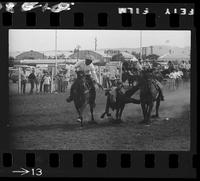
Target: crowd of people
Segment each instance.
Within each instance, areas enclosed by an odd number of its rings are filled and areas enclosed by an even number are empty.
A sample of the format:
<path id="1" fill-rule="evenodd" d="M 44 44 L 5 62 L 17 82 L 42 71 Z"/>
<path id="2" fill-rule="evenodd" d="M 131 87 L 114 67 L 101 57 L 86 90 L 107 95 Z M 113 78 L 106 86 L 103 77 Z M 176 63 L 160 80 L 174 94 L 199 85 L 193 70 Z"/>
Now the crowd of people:
<path id="1" fill-rule="evenodd" d="M 42 72 L 36 72 L 36 70 L 32 68 L 32 72 L 27 76 L 25 68 L 22 68 L 21 77 L 21 92 L 22 94 L 26 94 L 27 93 L 26 86 L 27 88 L 27 83 L 30 83 L 30 92 L 28 93 L 33 94 L 34 92 L 39 93 L 49 93 L 51 92 L 52 80 L 54 83 L 53 91 L 56 92 L 66 92 L 69 81 L 69 77 L 67 71 L 62 72 L 58 72 L 52 79 L 52 72 L 47 71 L 43 70 Z"/>
<path id="2" fill-rule="evenodd" d="M 181 70 L 185 69 L 186 70 L 190 70 L 190 61 L 185 61 L 177 62 L 173 63 L 172 61 L 168 61 L 167 65 L 164 66 L 156 61 L 152 61 L 144 60 L 143 61 L 139 60 L 140 61 L 136 61 L 134 62 L 128 61 L 123 63 L 123 71 L 134 70 L 149 68 L 158 68 L 169 69 L 170 71 L 171 72 L 175 70 Z"/>
<path id="3" fill-rule="evenodd" d="M 26 88 L 27 87 L 27 83 L 30 83 L 30 89 L 29 93 L 32 94 L 35 92 L 38 93 L 46 93 L 55 92 L 61 93 L 62 92 L 66 92 L 68 87 L 69 87 L 69 83 L 73 82 L 72 78 L 72 74 L 70 70 L 66 69 L 62 71 L 58 71 L 58 73 L 53 77 L 52 78 L 52 73 L 53 72 L 44 70 L 41 72 L 36 71 L 36 69 L 32 69 L 32 72 L 27 76 L 25 68 L 22 68 L 21 75 L 21 93 L 24 94 L 28 92 Z M 189 72 L 191 67 L 190 66 L 190 62 L 184 61 L 182 61 L 179 63 L 174 64 L 172 61 L 168 61 L 167 65 L 162 65 L 158 63 L 155 61 L 142 61 L 141 60 L 134 62 L 128 61 L 123 63 L 122 68 L 122 74 L 126 73 L 130 75 L 135 75 L 133 74 L 139 71 L 137 70 L 151 69 L 164 70 L 166 69 L 171 73 L 174 75 L 170 74 L 171 77 L 182 75 L 185 72 Z M 101 82 L 102 87 L 107 88 L 114 86 L 117 81 L 120 80 L 121 76 L 120 77 L 120 72 L 117 68 L 116 71 L 112 72 L 106 67 L 103 68 L 101 72 L 96 72 L 97 74 L 97 78 L 101 79 L 100 84 Z M 52 86 L 52 82 L 53 84 L 53 89 Z"/>
<path id="4" fill-rule="evenodd" d="M 120 80 L 120 75 L 119 71 L 113 72 L 115 73 L 108 71 L 110 70 L 105 68 L 101 74 L 102 80 L 102 85 L 104 88 L 108 88 L 113 86 L 117 80 Z"/>
<path id="5" fill-rule="evenodd" d="M 176 63 L 171 62 L 173 61 L 168 61 L 167 65 L 163 65 L 155 61 L 142 61 L 140 60 L 136 62 L 125 62 L 122 67 L 123 73 L 127 73 L 131 75 L 141 70 L 150 69 L 160 71 L 164 70 L 168 70 L 169 73 L 174 72 L 182 71 L 183 72 L 189 72 L 191 67 L 190 63 L 191 62 L 183 61 Z"/>

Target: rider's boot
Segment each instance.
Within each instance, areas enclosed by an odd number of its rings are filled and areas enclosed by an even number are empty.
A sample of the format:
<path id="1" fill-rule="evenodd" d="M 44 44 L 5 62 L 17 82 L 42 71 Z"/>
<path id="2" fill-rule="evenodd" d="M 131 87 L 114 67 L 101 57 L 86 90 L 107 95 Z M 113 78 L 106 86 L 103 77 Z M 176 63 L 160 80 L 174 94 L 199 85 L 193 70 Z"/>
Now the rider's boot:
<path id="1" fill-rule="evenodd" d="M 71 89 L 70 94 L 70 95 L 66 100 L 68 103 L 72 101 L 73 100 L 72 91 Z"/>
<path id="2" fill-rule="evenodd" d="M 70 90 L 70 95 L 66 100 L 68 103 L 72 101 L 73 101 L 73 95 L 74 83 L 73 83 Z"/>

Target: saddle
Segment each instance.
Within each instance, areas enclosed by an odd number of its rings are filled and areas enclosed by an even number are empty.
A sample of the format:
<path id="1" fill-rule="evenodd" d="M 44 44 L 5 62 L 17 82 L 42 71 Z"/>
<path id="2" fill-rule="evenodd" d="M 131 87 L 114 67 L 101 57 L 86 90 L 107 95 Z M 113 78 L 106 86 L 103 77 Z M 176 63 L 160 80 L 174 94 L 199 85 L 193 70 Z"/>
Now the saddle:
<path id="1" fill-rule="evenodd" d="M 161 89 L 160 88 L 158 84 L 156 79 L 152 79 L 152 81 L 151 81 L 153 85 L 154 85 L 157 90 Z"/>

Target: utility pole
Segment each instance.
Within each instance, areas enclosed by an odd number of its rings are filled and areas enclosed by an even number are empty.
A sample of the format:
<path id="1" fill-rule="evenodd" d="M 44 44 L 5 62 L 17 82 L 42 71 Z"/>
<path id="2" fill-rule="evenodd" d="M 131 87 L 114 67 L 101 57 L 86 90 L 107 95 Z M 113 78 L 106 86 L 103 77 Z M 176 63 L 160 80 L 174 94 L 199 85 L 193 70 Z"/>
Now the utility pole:
<path id="1" fill-rule="evenodd" d="M 140 31 L 140 58 L 142 61 L 142 31 Z"/>
<path id="2" fill-rule="evenodd" d="M 79 49 L 82 47 L 79 45 L 76 46 L 77 56 L 77 61 L 78 63 L 79 55 Z"/>
<path id="3" fill-rule="evenodd" d="M 153 53 L 153 46 L 150 46 L 150 49 L 152 55 Z"/>
<path id="4" fill-rule="evenodd" d="M 97 38 L 95 36 L 95 52 L 97 49 Z"/>
<path id="5" fill-rule="evenodd" d="M 57 28 L 55 31 L 55 73 L 57 76 Z"/>

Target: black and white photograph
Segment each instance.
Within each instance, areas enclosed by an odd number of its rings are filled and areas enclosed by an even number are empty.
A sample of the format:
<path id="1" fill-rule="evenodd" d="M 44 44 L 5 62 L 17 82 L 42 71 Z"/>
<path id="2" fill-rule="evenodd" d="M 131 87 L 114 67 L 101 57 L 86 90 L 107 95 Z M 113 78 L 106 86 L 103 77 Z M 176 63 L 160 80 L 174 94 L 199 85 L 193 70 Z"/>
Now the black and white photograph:
<path id="1" fill-rule="evenodd" d="M 145 151 L 190 151 L 190 132 L 191 128 L 190 109 L 191 31 L 187 30 L 108 30 L 38 29 L 9 29 L 9 65 L 8 69 L 9 85 L 9 126 L 11 134 L 11 148 L 18 150 L 122 150 Z"/>

